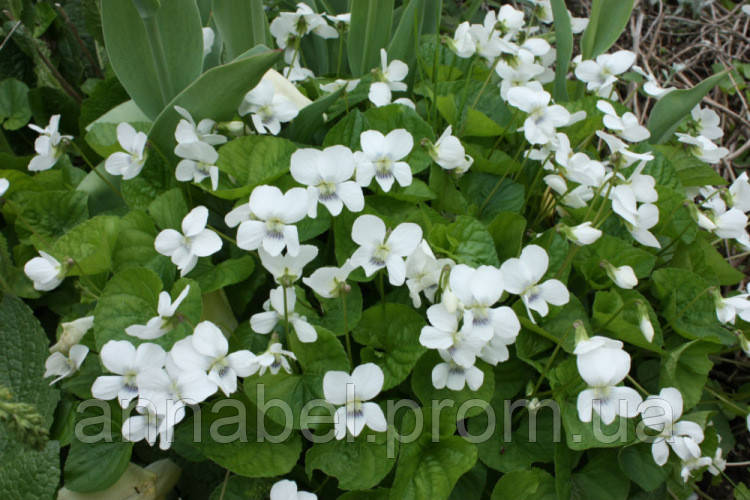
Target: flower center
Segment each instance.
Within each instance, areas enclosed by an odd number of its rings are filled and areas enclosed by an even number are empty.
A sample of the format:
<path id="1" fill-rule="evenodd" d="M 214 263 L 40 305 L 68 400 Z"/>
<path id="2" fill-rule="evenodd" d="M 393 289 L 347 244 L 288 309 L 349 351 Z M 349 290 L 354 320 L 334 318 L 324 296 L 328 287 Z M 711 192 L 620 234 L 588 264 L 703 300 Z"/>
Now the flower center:
<path id="1" fill-rule="evenodd" d="M 123 375 L 124 381 L 123 388 L 132 393 L 137 393 L 138 389 L 136 379 L 137 374 L 133 371 L 129 371 Z"/>
<path id="2" fill-rule="evenodd" d="M 382 158 L 375 161 L 376 176 L 381 179 L 390 178 L 392 175 L 392 167 L 393 163 L 391 159 L 387 158 Z"/>
<path id="3" fill-rule="evenodd" d="M 319 192 L 319 199 L 326 201 L 334 199 L 337 197 L 336 190 L 336 184 L 331 182 L 324 181 L 317 185 Z"/>
<path id="4" fill-rule="evenodd" d="M 465 369 L 459 365 L 455 363 L 451 363 L 450 370 L 449 368 L 449 373 L 450 375 L 459 376 L 463 376 L 465 373 Z"/>
<path id="5" fill-rule="evenodd" d="M 374 249 L 372 256 L 370 260 L 373 264 L 380 266 L 384 265 L 390 253 L 390 249 L 384 242 Z"/>
<path id="6" fill-rule="evenodd" d="M 209 368 L 209 372 L 215 370 L 220 377 L 224 377 L 227 373 L 229 369 L 229 367 L 225 357 L 220 357 L 215 360 Z"/>
<path id="7" fill-rule="evenodd" d="M 541 294 L 538 286 L 534 285 L 533 285 L 526 290 L 525 294 L 529 303 L 533 303 L 539 299 Z"/>
<path id="8" fill-rule="evenodd" d="M 349 416 L 360 417 L 363 415 L 362 407 L 363 405 L 362 401 L 356 399 L 351 401 L 347 401 L 346 406 L 346 411 Z"/>
<path id="9" fill-rule="evenodd" d="M 489 316 L 488 312 L 487 307 L 483 306 L 479 306 L 472 308 L 473 316 L 473 326 L 483 326 L 489 323 Z"/>
<path id="10" fill-rule="evenodd" d="M 280 220 L 276 218 L 271 218 L 266 223 L 267 236 L 272 238 L 276 238 L 283 239 L 283 231 L 285 224 Z"/>

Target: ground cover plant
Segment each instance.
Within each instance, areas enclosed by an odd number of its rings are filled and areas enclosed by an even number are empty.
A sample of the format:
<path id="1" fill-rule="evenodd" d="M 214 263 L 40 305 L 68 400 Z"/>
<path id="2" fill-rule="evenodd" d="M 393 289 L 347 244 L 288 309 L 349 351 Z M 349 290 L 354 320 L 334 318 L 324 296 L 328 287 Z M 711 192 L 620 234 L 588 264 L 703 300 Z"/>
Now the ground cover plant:
<path id="1" fill-rule="evenodd" d="M 680 68 L 654 72 L 643 52 L 614 45 L 642 14 L 627 0 L 594 0 L 587 12 L 559 0 L 506 3 L 417 0 L 310 0 L 306 2 L 243 0 L 109 0 L 54 3 L 13 0 L 5 3 L 0 88 L 0 202 L 4 223 L 0 240 L 0 342 L 5 357 L 0 365 L 0 481 L 6 498 L 367 499 L 575 499 L 748 498 L 750 299 L 743 264 L 749 251 L 750 180 L 727 165 L 747 152 L 742 114 L 724 120 L 702 100 L 718 86 L 746 107 L 741 66 L 730 61 L 690 88 L 674 88 Z M 750 17 L 741 5 L 723 5 L 731 15 Z"/>

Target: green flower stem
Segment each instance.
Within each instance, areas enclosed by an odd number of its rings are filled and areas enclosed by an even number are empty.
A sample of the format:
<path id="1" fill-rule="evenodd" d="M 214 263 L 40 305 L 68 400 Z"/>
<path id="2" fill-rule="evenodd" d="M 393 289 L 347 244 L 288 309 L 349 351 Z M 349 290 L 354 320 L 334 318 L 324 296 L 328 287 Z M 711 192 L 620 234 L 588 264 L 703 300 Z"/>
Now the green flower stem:
<path id="1" fill-rule="evenodd" d="M 289 77 L 295 62 L 299 54 L 300 46 L 300 41 L 301 43 L 300 37 L 296 37 L 295 42 L 295 47 L 290 65 L 286 75 L 284 76 L 287 78 Z"/>
<path id="2" fill-rule="evenodd" d="M 218 500 L 223 500 L 225 496 L 227 486 L 230 475 L 230 472 L 227 468 L 225 475 L 222 485 L 220 493 L 219 498 Z"/>
<path id="3" fill-rule="evenodd" d="M 744 409 L 725 397 L 725 396 L 709 387 L 705 385 L 704 390 L 715 397 L 720 401 L 727 405 L 741 416 L 746 416 L 750 411 L 748 408 L 744 408 Z"/>
<path id="4" fill-rule="evenodd" d="M 75 142 L 71 141 L 70 143 L 75 149 L 90 169 L 92 171 L 120 198 L 124 200 L 124 198 L 119 189 L 108 179 L 100 172 L 96 168 L 87 157 L 79 146 Z"/>
<path id="5" fill-rule="evenodd" d="M 543 369 L 528 398 L 533 398 L 536 394 L 544 380 L 546 379 L 550 368 L 560 349 L 563 343 L 558 343 L 555 347 L 552 354 L 545 364 Z"/>
<path id="6" fill-rule="evenodd" d="M 615 319 L 621 314 L 626 307 L 641 300 L 639 298 L 635 298 L 624 302 L 610 317 L 605 323 L 598 328 L 601 332 Z"/>
<path id="7" fill-rule="evenodd" d="M 213 226 L 207 224 L 207 228 L 213 231 L 219 235 L 222 238 L 228 242 L 231 243 L 236 246 L 237 244 L 235 239 L 225 234 L 221 231 Z"/>
<path id="8" fill-rule="evenodd" d="M 628 374 L 625 378 L 638 389 L 644 396 L 648 396 L 649 392 L 638 383 L 633 377 Z"/>
<path id="9" fill-rule="evenodd" d="M 482 86 L 471 106 L 470 109 L 475 109 L 477 104 L 491 79 L 497 65 L 501 58 L 501 56 L 497 56 L 493 62 L 489 70 L 488 75 L 484 81 Z"/>
<path id="10" fill-rule="evenodd" d="M 478 216 L 480 216 L 486 207 L 493 196 L 494 196 L 501 186 L 503 182 L 507 177 L 510 170 L 506 170 L 506 171 L 503 175 L 498 181 L 479 207 Z M 517 173 L 523 170 L 524 167 L 528 158 L 529 157 L 525 157 Z M 515 174 L 514 177 L 515 180 Z"/>
<path id="11" fill-rule="evenodd" d="M 284 318 L 285 332 L 288 343 L 289 335 L 289 329 L 288 308 L 288 304 L 286 292 L 287 288 L 286 286 L 282 285 L 283 291 Z"/>
<path id="12" fill-rule="evenodd" d="M 433 250 L 446 256 L 449 257 L 454 260 L 459 260 L 459 257 L 457 256 L 452 252 L 448 250 L 431 243 L 430 245 Z"/>
<path id="13" fill-rule="evenodd" d="M 345 331 L 345 339 L 347 354 L 351 363 L 353 364 L 354 360 L 353 360 L 351 343 L 350 334 L 348 326 L 347 310 L 346 301 L 346 293 L 343 289 L 340 293 L 343 315 Z"/>
<path id="14" fill-rule="evenodd" d="M 519 321 L 523 327 L 528 329 L 536 333 L 558 345 L 562 344 L 563 341 L 559 339 L 554 335 L 525 317 L 518 317 Z"/>
<path id="15" fill-rule="evenodd" d="M 573 259 L 581 247 L 577 245 L 573 245 L 570 249 L 563 263 L 560 267 L 556 273 L 554 277 L 555 279 L 559 279 L 567 268 L 572 263 Z"/>
<path id="16" fill-rule="evenodd" d="M 386 306 L 384 288 L 384 277 L 385 269 L 379 271 L 378 276 L 378 289 L 380 296 L 381 300 L 382 310 L 384 321 L 386 314 Z"/>

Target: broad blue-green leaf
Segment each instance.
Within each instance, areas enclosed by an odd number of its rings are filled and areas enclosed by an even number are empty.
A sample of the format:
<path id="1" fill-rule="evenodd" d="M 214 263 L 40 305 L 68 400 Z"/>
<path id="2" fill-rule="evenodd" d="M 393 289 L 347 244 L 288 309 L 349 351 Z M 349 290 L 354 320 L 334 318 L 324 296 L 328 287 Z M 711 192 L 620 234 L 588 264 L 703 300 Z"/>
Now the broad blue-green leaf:
<path id="1" fill-rule="evenodd" d="M 681 122 L 709 91 L 713 89 L 726 75 L 722 72 L 706 79 L 691 89 L 679 89 L 671 92 L 658 101 L 650 112 L 647 127 L 651 133 L 650 143 L 655 144 L 660 144 L 669 140 Z"/>
<path id="2" fill-rule="evenodd" d="M 120 478 L 130 462 L 133 443 L 125 441 L 116 441 L 108 442 L 104 440 L 92 443 L 87 443 L 74 439 L 66 459 L 64 470 L 64 483 L 66 488 L 78 492 L 94 492 L 104 490 L 111 486 Z"/>
<path id="3" fill-rule="evenodd" d="M 555 485 L 553 477 L 545 471 L 537 468 L 532 468 L 528 470 L 518 470 L 504 474 L 496 484 L 491 497 L 492 500 L 504 500 L 512 498 L 519 500 L 557 500 L 555 493 Z"/>
<path id="4" fill-rule="evenodd" d="M 242 198 L 249 195 L 256 186 L 263 184 L 270 184 L 289 171 L 291 154 L 298 148 L 293 143 L 286 139 L 276 137 L 260 135 L 249 135 L 232 140 L 219 149 L 219 157 L 217 165 L 221 172 L 234 179 L 220 185 L 220 189 L 213 193 L 222 198 L 231 199 Z"/>
<path id="5" fill-rule="evenodd" d="M 28 100 L 28 87 L 22 82 L 13 78 L 8 78 L 0 82 L 0 122 L 6 130 L 16 130 L 25 126 L 31 117 L 31 111 Z"/>
<path id="6" fill-rule="evenodd" d="M 94 311 L 94 333 L 98 349 L 109 340 L 127 340 L 136 345 L 142 343 L 141 339 L 127 335 L 124 330 L 129 326 L 137 324 L 144 325 L 151 318 L 157 316 L 158 295 L 162 290 L 161 280 L 154 272 L 146 268 L 130 267 L 122 270 L 111 278 L 102 292 Z M 174 327 L 170 332 L 157 339 L 148 341 L 156 343 L 168 350 L 174 342 L 192 333 L 192 325 L 197 324 L 201 317 L 201 291 L 194 281 L 183 279 L 175 284 L 170 294 L 173 301 L 186 286 L 190 285 L 190 291 L 178 309 L 174 317 Z"/>
<path id="7" fill-rule="evenodd" d="M 214 0 L 211 2 L 213 19 L 216 24 L 218 34 L 224 43 L 226 59 L 231 60 L 257 45 L 269 45 L 268 28 L 268 23 L 264 9 L 262 0 Z"/>
<path id="8" fill-rule="evenodd" d="M 389 455 L 386 433 L 376 433 L 366 430 L 351 442 L 347 439 L 337 440 L 333 439 L 313 446 L 305 455 L 305 470 L 309 477 L 316 468 L 333 477 L 338 478 L 338 488 L 344 490 L 367 490 L 379 484 L 395 465 L 398 446 L 394 446 Z"/>
<path id="9" fill-rule="evenodd" d="M 584 60 L 592 59 L 608 50 L 618 39 L 626 27 L 633 8 L 633 0 L 593 0 L 589 23 L 581 39 L 581 50 Z"/>
<path id="10" fill-rule="evenodd" d="M 103 0 L 101 5 L 102 23 L 106 48 L 115 73 L 132 98 L 151 119 L 155 119 L 168 103 L 200 75 L 203 61 L 203 43 L 200 15 L 196 3 L 182 0 L 161 0 L 158 11 L 144 20 L 133 1 Z"/>
<path id="11" fill-rule="evenodd" d="M 90 123 L 86 125 L 85 130 L 90 131 L 95 124 L 106 123 L 117 125 L 121 122 L 136 123 L 150 123 L 151 119 L 143 112 L 133 100 L 128 100 L 112 108 Z"/>
<path id="12" fill-rule="evenodd" d="M 422 30 L 423 35 L 439 33 L 440 29 L 443 6 L 443 0 L 431 0 L 426 2 L 422 10 L 423 23 Z"/>
<path id="13" fill-rule="evenodd" d="M 551 7 L 553 13 L 555 32 L 556 66 L 555 70 L 554 97 L 555 101 L 559 102 L 568 101 L 567 82 L 567 76 L 569 65 L 573 51 L 573 35 L 571 27 L 571 19 L 565 4 L 564 0 L 551 0 Z"/>
<path id="14" fill-rule="evenodd" d="M 396 386 L 406 379 L 425 349 L 418 341 L 421 330 L 425 323 L 425 318 L 409 306 L 393 303 L 384 304 L 377 304 L 364 311 L 360 323 L 352 332 L 355 340 L 366 346 L 361 352 L 361 362 L 373 362 L 382 368 L 385 376 L 383 391 Z"/>
<path id="15" fill-rule="evenodd" d="M 397 59 L 403 61 L 409 65 L 412 72 L 414 68 L 412 64 L 416 55 L 416 47 L 421 35 L 423 21 L 422 17 L 425 9 L 425 3 L 430 3 L 430 1 L 420 0 L 411 0 L 404 7 L 401 13 L 401 17 L 390 41 L 387 52 L 390 60 Z"/>
<path id="16" fill-rule="evenodd" d="M 380 49 L 386 47 L 391 37 L 391 29 L 394 4 L 394 0 L 358 0 L 351 5 L 351 20 L 347 45 L 347 53 L 350 67 L 353 76 L 358 77 L 368 72 L 372 69 L 380 66 Z"/>
<path id="17" fill-rule="evenodd" d="M 205 72 L 171 100 L 156 118 L 149 134 L 149 139 L 165 156 L 172 158 L 175 144 L 174 131 L 181 117 L 175 110 L 173 106 L 180 106 L 188 110 L 196 122 L 207 117 L 219 121 L 225 121 L 233 118 L 245 94 L 257 85 L 263 75 L 280 57 L 281 53 L 259 46 L 243 54 L 229 63 L 215 67 Z"/>

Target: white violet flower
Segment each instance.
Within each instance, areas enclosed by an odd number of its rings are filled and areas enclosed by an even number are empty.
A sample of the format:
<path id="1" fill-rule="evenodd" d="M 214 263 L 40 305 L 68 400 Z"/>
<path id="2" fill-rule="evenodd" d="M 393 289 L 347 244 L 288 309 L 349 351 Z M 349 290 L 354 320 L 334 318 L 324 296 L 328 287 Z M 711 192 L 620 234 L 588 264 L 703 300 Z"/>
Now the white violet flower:
<path id="1" fill-rule="evenodd" d="M 182 222 L 182 233 L 172 229 L 163 230 L 157 236 L 154 243 L 156 251 L 170 258 L 180 271 L 180 275 L 184 276 L 192 270 L 197 263 L 199 257 L 207 257 L 219 251 L 222 246 L 222 240 L 217 234 L 206 228 L 208 217 L 208 208 L 199 205 L 186 215 Z"/>
<path id="2" fill-rule="evenodd" d="M 356 165 L 356 181 L 363 187 L 368 186 L 374 177 L 384 192 L 389 192 L 395 180 L 403 187 L 412 184 L 412 173 L 409 164 L 403 160 L 411 151 L 414 145 L 412 136 L 406 129 L 396 129 L 385 135 L 375 130 L 364 131 L 360 136 L 361 152 L 355 152 L 354 157 Z"/>
<path id="3" fill-rule="evenodd" d="M 395 286 L 400 286 L 404 283 L 406 276 L 406 267 L 404 258 L 414 252 L 422 239 L 422 229 L 415 223 L 401 223 L 386 237 L 386 227 L 384 222 L 376 216 L 367 214 L 358 217 L 355 221 L 352 228 L 352 240 L 360 246 L 351 257 L 351 262 L 354 267 L 362 267 L 366 275 L 370 276 L 380 269 L 387 268 L 389 282 Z"/>
<path id="4" fill-rule="evenodd" d="M 335 145 L 320 151 L 316 149 L 306 148 L 299 149 L 292 154 L 290 164 L 290 173 L 296 181 L 307 186 L 308 200 L 309 205 L 308 216 L 312 218 L 316 218 L 318 202 L 323 204 L 333 216 L 339 215 L 345 205 L 352 212 L 360 212 L 364 207 L 364 198 L 361 186 L 352 179 L 355 171 L 355 156 L 349 148 L 341 145 Z"/>
<path id="5" fill-rule="evenodd" d="M 173 318 L 177 310 L 188 294 L 190 290 L 190 286 L 188 283 L 182 290 L 173 303 L 169 292 L 163 291 L 159 293 L 157 308 L 157 315 L 149 319 L 145 325 L 132 325 L 125 328 L 125 334 L 145 340 L 152 340 L 160 337 L 171 331 L 174 325 Z"/>
<path id="6" fill-rule="evenodd" d="M 387 430 L 387 423 L 382 409 L 375 403 L 369 401 L 375 398 L 381 391 L 384 383 L 384 375 L 382 369 L 374 363 L 366 363 L 355 368 L 351 374 L 341 371 L 327 371 L 323 379 L 323 390 L 326 401 L 338 407 L 334 415 L 334 426 L 336 439 L 341 440 L 346 436 L 348 430 L 354 438 L 359 435 L 366 426 L 377 432 L 383 432 Z"/>
<path id="7" fill-rule="evenodd" d="M 146 160 L 145 149 L 148 137 L 145 133 L 136 131 L 130 124 L 124 122 L 117 125 L 117 139 L 124 152 L 115 152 L 108 157 L 105 162 L 105 170 L 110 174 L 116 176 L 122 176 L 123 180 L 128 180 L 134 178 L 141 172 Z"/>

